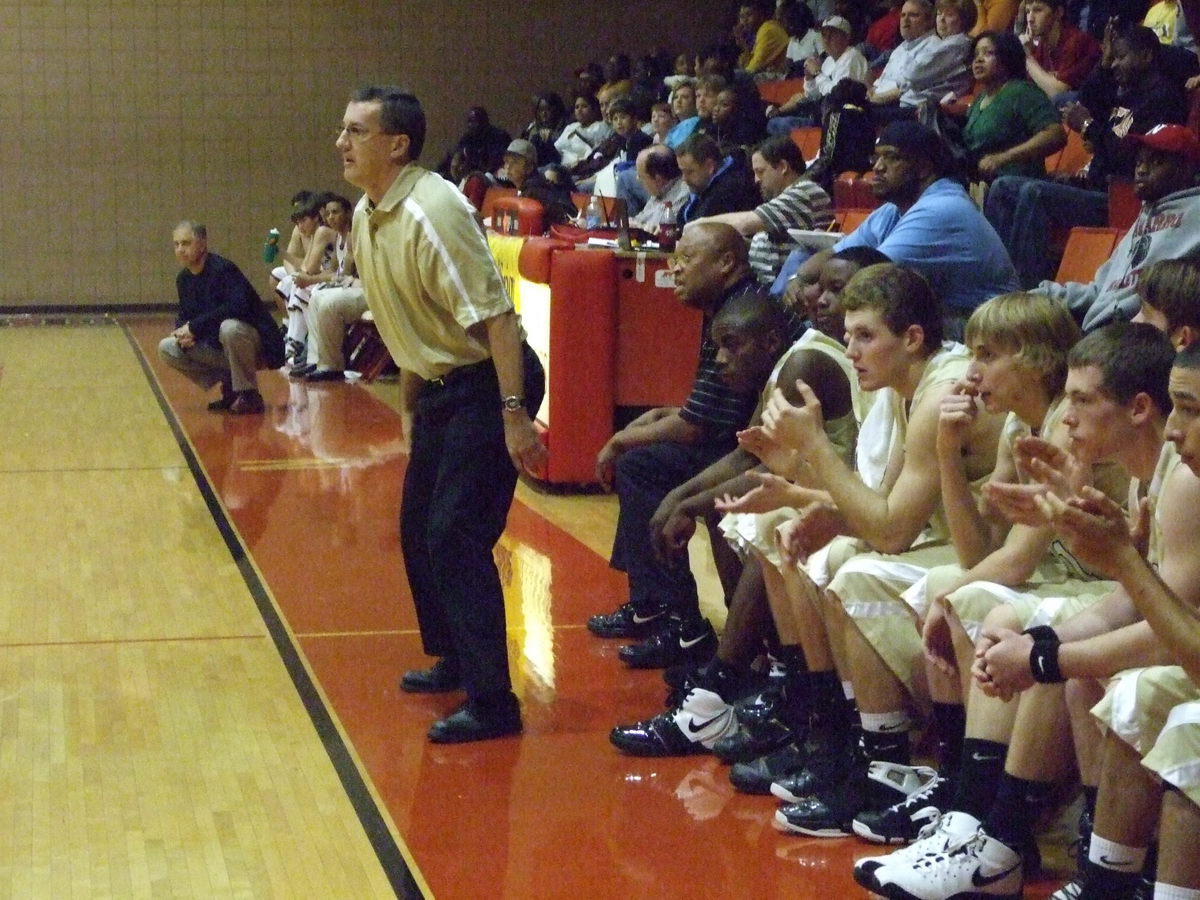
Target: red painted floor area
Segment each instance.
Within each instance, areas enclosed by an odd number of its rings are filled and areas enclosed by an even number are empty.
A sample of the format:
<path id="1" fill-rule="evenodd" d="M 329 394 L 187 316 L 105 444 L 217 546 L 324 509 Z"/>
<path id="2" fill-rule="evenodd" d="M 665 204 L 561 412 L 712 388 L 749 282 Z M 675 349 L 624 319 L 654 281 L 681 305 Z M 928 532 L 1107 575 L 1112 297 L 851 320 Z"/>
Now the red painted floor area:
<path id="1" fill-rule="evenodd" d="M 851 861 L 878 851 L 853 839 L 821 840 L 785 836 L 771 828 L 774 800 L 737 795 L 714 757 L 640 761 L 617 753 L 606 740 L 610 727 L 660 711 L 665 689 L 657 672 L 630 672 L 616 660 L 617 642 L 596 641 L 582 627 L 587 616 L 622 599 L 622 582 L 600 558 L 555 526 L 516 503 L 498 554 L 507 587 L 512 669 L 525 712 L 526 732 L 521 738 L 464 746 L 431 746 L 423 737 L 430 723 L 454 707 L 458 698 L 400 694 L 396 680 L 406 668 L 425 665 L 403 574 L 396 522 L 404 460 L 398 449 L 399 417 L 357 384 L 301 385 L 269 372 L 260 379 L 268 410 L 264 416 L 240 418 L 206 412 L 207 396 L 156 360 L 155 347 L 168 325 L 142 322 L 130 327 L 173 409 L 416 865 L 423 881 L 438 899 L 496 897 L 651 898 L 834 898 L 867 896 L 850 878 Z M 1044 896 L 1053 885 L 1039 883 L 1028 896 Z"/>

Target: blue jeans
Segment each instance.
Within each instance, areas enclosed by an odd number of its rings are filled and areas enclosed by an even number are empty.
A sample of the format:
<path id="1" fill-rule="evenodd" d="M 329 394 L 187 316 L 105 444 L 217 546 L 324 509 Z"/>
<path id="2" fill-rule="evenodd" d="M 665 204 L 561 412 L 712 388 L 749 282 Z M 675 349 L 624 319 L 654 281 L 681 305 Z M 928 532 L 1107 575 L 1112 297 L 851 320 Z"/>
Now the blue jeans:
<path id="1" fill-rule="evenodd" d="M 1055 228 L 1066 229 L 1077 226 L 1102 227 L 1107 224 L 1108 204 L 1107 193 L 1025 176 L 1002 176 L 994 181 L 988 190 L 984 207 L 985 216 L 995 229 L 1008 250 L 1022 286 L 1027 289 L 1035 287 L 1042 281 L 1054 279 L 1057 263 L 1051 251 L 1052 232 Z"/>
<path id="2" fill-rule="evenodd" d="M 639 213 L 648 201 L 649 196 L 639 180 L 634 167 L 616 172 L 616 197 L 625 200 L 628 214 L 631 217 Z"/>
<path id="3" fill-rule="evenodd" d="M 795 115 L 780 115 L 767 120 L 766 127 L 768 135 L 787 135 L 795 128 L 817 126 L 819 118 L 819 104 L 813 104 L 808 111 L 804 106 L 800 107 Z"/>

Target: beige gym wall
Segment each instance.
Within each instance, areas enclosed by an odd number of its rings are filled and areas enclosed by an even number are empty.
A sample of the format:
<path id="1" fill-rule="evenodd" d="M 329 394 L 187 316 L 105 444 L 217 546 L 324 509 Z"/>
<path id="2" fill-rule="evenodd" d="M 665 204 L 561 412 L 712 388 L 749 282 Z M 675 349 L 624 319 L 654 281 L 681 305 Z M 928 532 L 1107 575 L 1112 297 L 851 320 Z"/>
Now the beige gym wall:
<path id="1" fill-rule="evenodd" d="M 529 96 L 542 89 L 569 90 L 571 70 L 589 58 L 601 61 L 613 50 L 642 53 L 656 44 L 693 51 L 730 24 L 732 3 L 661 0 L 651 4 L 498 0 L 435 2 L 147 2 L 143 0 L 0 0 L 0 174 L 4 182 L 0 229 L 0 313 L 33 306 L 103 307 L 173 303 L 176 266 L 170 250 L 170 226 L 184 216 L 206 222 L 212 249 L 235 260 L 265 293 L 266 268 L 258 256 L 268 227 L 287 228 L 288 197 L 301 186 L 355 192 L 342 182 L 331 135 L 352 87 L 373 81 L 404 84 L 423 98 L 431 126 L 423 161 L 434 166 L 461 129 L 467 105 L 483 103 L 496 123 L 514 132 L 529 119 Z"/>

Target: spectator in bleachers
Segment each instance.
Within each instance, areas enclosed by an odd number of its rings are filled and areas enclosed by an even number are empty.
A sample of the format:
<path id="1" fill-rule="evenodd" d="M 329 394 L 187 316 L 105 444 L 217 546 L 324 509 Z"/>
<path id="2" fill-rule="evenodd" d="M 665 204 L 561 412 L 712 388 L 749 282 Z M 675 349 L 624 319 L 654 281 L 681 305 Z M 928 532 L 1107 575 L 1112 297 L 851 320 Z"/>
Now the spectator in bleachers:
<path id="1" fill-rule="evenodd" d="M 669 209 L 677 218 L 690 195 L 690 188 L 682 178 L 674 151 L 662 145 L 654 145 L 640 152 L 636 160 L 635 173 L 642 191 L 648 198 L 638 213 L 630 217 L 630 225 L 654 234 Z"/>
<path id="2" fill-rule="evenodd" d="M 1144 134 L 1156 124 L 1185 122 L 1187 110 L 1183 87 L 1162 74 L 1156 67 L 1160 46 L 1152 31 L 1142 26 L 1132 25 L 1119 30 L 1107 45 L 1100 66 L 1083 85 L 1080 103 L 1069 104 L 1063 109 L 1064 124 L 1081 135 L 1093 150 L 1093 157 L 1077 181 L 1055 181 L 1005 175 L 993 182 L 985 202 L 985 212 L 1010 252 L 1023 286 L 1030 287 L 1053 277 L 1056 265 L 1052 249 L 1052 229 L 1079 226 L 1103 227 L 1107 223 L 1108 205 L 1107 181 L 1111 177 L 1131 178 L 1138 148 L 1126 139 L 1129 134 Z"/>
<path id="3" fill-rule="evenodd" d="M 610 55 L 603 68 L 604 82 L 596 92 L 596 96 L 601 108 L 601 114 L 607 119 L 609 104 L 618 97 L 627 96 L 634 85 L 631 79 L 631 62 L 629 56 L 623 52 Z"/>
<path id="4" fill-rule="evenodd" d="M 720 76 L 726 83 L 714 89 L 713 96 L 726 86 L 732 87 L 737 93 L 737 105 L 738 115 L 752 121 L 758 128 L 765 117 L 765 105 L 753 76 L 741 70 L 736 69 L 735 49 L 731 46 L 718 44 L 706 49 L 701 62 L 701 76 Z"/>
<path id="5" fill-rule="evenodd" d="M 977 12 L 974 0 L 935 0 L 935 31 L 943 43 L 943 52 L 948 55 L 959 54 L 969 69 L 970 57 L 972 43 L 970 34 L 980 33 L 975 27 Z"/>
<path id="6" fill-rule="evenodd" d="M 603 67 L 593 61 L 587 63 L 575 71 L 576 81 L 573 95 L 583 94 L 589 96 L 595 96 L 605 82 Z"/>
<path id="7" fill-rule="evenodd" d="M 788 77 L 794 77 L 801 74 L 805 61 L 811 58 L 820 59 L 825 51 L 823 37 L 818 27 L 818 22 L 811 7 L 801 0 L 795 0 L 785 7 L 781 16 L 777 16 L 790 38 L 786 54 L 789 64 Z"/>
<path id="8" fill-rule="evenodd" d="M 503 129 L 491 124 L 487 110 L 481 106 L 473 106 L 468 110 L 466 130 L 436 170 L 445 177 L 452 177 L 451 163 L 456 155 L 461 157 L 460 165 L 464 173 L 481 172 L 494 174 L 502 164 L 504 151 L 511 139 L 509 133 Z"/>
<path id="9" fill-rule="evenodd" d="M 757 203 L 757 194 L 747 169 L 731 156 L 723 154 L 713 138 L 701 134 L 690 137 L 676 149 L 676 158 L 684 180 L 692 192 L 679 215 L 679 225 L 685 225 L 695 219 L 717 214 L 751 209 Z"/>
<path id="10" fill-rule="evenodd" d="M 1012 28 L 1021 0 L 974 0 L 978 10 L 976 26 L 971 30 L 971 37 L 976 37 L 986 31 L 1006 31 Z"/>
<path id="11" fill-rule="evenodd" d="M 1179 47 L 1195 52 L 1196 48 L 1196 40 L 1190 29 L 1180 0 L 1160 0 L 1147 11 L 1143 24 L 1156 34 L 1163 45 Z"/>
<path id="12" fill-rule="evenodd" d="M 663 68 L 664 64 L 658 55 L 652 54 L 644 54 L 634 59 L 631 78 L 632 85 L 631 90 L 640 90 L 649 96 L 652 103 L 667 99 L 667 89 L 663 80 L 667 73 Z"/>
<path id="13" fill-rule="evenodd" d="M 969 110 L 963 136 L 974 178 L 989 182 L 1000 175 L 1024 175 L 1041 178 L 1045 173 L 1045 157 L 1062 148 L 1066 142 L 1066 135 L 1051 100 L 1026 77 L 1026 56 L 1019 39 L 1011 32 L 983 32 L 974 41 L 972 71 L 978 92 Z"/>
<path id="14" fill-rule="evenodd" d="M 744 154 L 746 149 L 762 138 L 765 130 L 763 120 L 756 121 L 740 114 L 737 94 L 732 88 L 726 87 L 719 92 L 714 102 L 712 114 L 713 129 L 711 133 L 725 152 L 731 153 L 740 152 Z"/>
<path id="15" fill-rule="evenodd" d="M 693 79 L 689 76 L 675 82 L 671 97 L 671 110 L 678 122 L 664 138 L 663 143 L 672 150 L 693 134 L 700 121 L 697 111 L 697 90 Z M 626 202 L 628 212 L 631 217 L 638 215 L 649 198 L 636 172 L 627 169 L 617 173 L 615 195 Z M 675 210 L 679 209 L 680 205 L 675 203 Z"/>
<path id="16" fill-rule="evenodd" d="M 820 121 L 820 103 L 842 79 L 850 79 L 867 85 L 870 75 L 869 65 L 858 49 L 851 46 L 852 25 L 842 16 L 832 16 L 821 25 L 821 35 L 827 54 L 823 61 L 814 56 L 804 61 L 804 88 L 777 107 L 769 106 L 766 113 L 768 119 L 767 130 L 769 134 L 787 134 L 792 128 L 815 125 Z"/>
<path id="17" fill-rule="evenodd" d="M 613 133 L 609 124 L 601 117 L 600 104 L 594 95 L 577 94 L 574 100 L 574 109 L 575 121 L 567 125 L 555 142 L 555 148 L 559 151 L 561 164 L 573 175 L 577 166 L 588 158 L 596 148 Z"/>
<path id="18" fill-rule="evenodd" d="M 670 103 L 672 112 L 678 123 L 669 134 L 665 142 L 668 146 L 675 147 L 693 132 L 698 122 L 697 101 L 697 91 L 695 81 L 690 76 L 685 80 L 678 82 L 671 92 Z"/>
<path id="19" fill-rule="evenodd" d="M 961 41 L 943 39 L 936 33 L 934 7 L 928 0 L 906 0 L 901 9 L 901 44 L 893 50 L 886 66 L 868 93 L 877 121 L 884 122 L 900 118 L 914 118 L 919 103 L 927 101 L 937 104 L 948 93 L 952 92 L 959 96 L 966 94 L 969 84 L 965 55 Z"/>
<path id="20" fill-rule="evenodd" d="M 590 191 L 596 183 L 591 177 L 612 164 L 622 164 L 628 162 L 631 169 L 638 153 L 650 146 L 650 140 L 642 130 L 629 97 L 618 97 L 608 105 L 608 120 L 612 129 L 612 134 L 600 142 L 593 151 L 572 170 L 577 190 Z M 612 195 L 612 187 L 604 192 Z"/>
<path id="21" fill-rule="evenodd" d="M 691 135 L 702 134 L 712 135 L 715 128 L 713 121 L 713 113 L 718 95 L 728 86 L 728 82 L 722 74 L 703 74 L 697 79 L 695 92 L 697 121 L 692 130 Z"/>
<path id="22" fill-rule="evenodd" d="M 1069 307 L 1087 332 L 1112 321 L 1131 318 L 1139 309 L 1137 286 L 1140 274 L 1145 267 L 1160 260 L 1180 258 L 1200 250 L 1200 189 L 1196 186 L 1200 171 L 1200 140 L 1191 129 L 1180 125 L 1164 125 L 1153 128 L 1147 135 L 1131 135 L 1130 141 L 1138 149 L 1133 188 L 1142 205 L 1138 218 L 1089 284 L 1043 281 L 1037 289 L 1061 300 Z"/>
<path id="23" fill-rule="evenodd" d="M 861 10 L 855 3 L 842 0 L 841 4 L 835 4 L 836 14 L 847 19 L 853 27 L 854 36 L 864 35 L 859 48 L 862 53 L 873 65 L 884 66 L 891 53 L 902 39 L 900 29 L 902 0 L 888 0 L 881 14 L 872 20 L 864 32 L 862 28 Z"/>
<path id="24" fill-rule="evenodd" d="M 1030 0 L 1025 5 L 1025 26 L 1019 35 L 1026 53 L 1026 70 L 1029 78 L 1053 100 L 1060 104 L 1066 100 L 1074 99 L 1074 94 L 1099 62 L 1101 51 L 1099 43 L 1085 32 L 1071 24 L 1067 19 L 1067 0 Z"/>
<path id="25" fill-rule="evenodd" d="M 738 59 L 738 67 L 757 77 L 777 78 L 786 72 L 789 37 L 782 24 L 774 18 L 774 4 L 769 0 L 740 0 L 737 22 L 733 33 L 734 39 L 741 52 Z"/>
<path id="26" fill-rule="evenodd" d="M 554 144 L 567 124 L 564 101 L 557 93 L 549 92 L 536 95 L 534 99 L 533 118 L 521 133 L 521 137 L 534 145 L 541 165 L 560 162 L 560 154 Z"/>
<path id="27" fill-rule="evenodd" d="M 827 192 L 832 192 L 834 179 L 843 172 L 863 172 L 870 169 L 876 136 L 875 126 L 871 120 L 866 97 L 866 85 L 848 78 L 837 83 L 823 102 L 821 147 L 818 157 L 808 168 L 807 176 L 823 186 Z"/>
<path id="28" fill-rule="evenodd" d="M 679 122 L 672 111 L 671 105 L 666 102 L 656 102 L 651 106 L 650 127 L 650 137 L 653 144 L 666 144 L 668 136 Z"/>
<path id="29" fill-rule="evenodd" d="M 546 225 L 567 223 L 578 213 L 571 197 L 572 186 L 561 186 L 549 181 L 539 169 L 539 158 L 534 144 L 524 139 L 516 139 L 509 144 L 504 156 L 506 181 L 518 190 L 519 195 L 536 200 L 543 206 Z"/>
<path id="30" fill-rule="evenodd" d="M 1141 21 L 1149 4 L 1149 0 L 1067 0 L 1067 11 L 1066 20 L 1077 26 L 1098 42 L 1102 39 L 1109 22 L 1114 18 L 1120 22 L 1127 23 Z M 1018 24 L 1022 13 L 1018 11 Z"/>
<path id="31" fill-rule="evenodd" d="M 773 283 L 783 262 L 794 246 L 787 229 L 826 230 L 832 222 L 830 197 L 818 184 L 804 177 L 805 162 L 797 146 L 785 134 L 768 138 L 753 150 L 751 168 L 763 202 L 752 210 L 725 213 L 694 221 L 716 221 L 731 225 L 750 241 L 750 265 L 759 283 L 769 286 Z"/>
<path id="32" fill-rule="evenodd" d="M 954 166 L 946 143 L 928 128 L 915 122 L 894 122 L 885 127 L 878 140 L 875 155 L 873 191 L 882 204 L 858 228 L 834 246 L 834 251 L 856 246 L 873 246 L 898 264 L 912 267 L 927 279 L 944 304 L 948 337 L 961 336 L 963 325 L 973 309 L 991 297 L 1017 289 L 1016 272 L 998 236 L 958 181 L 951 176 Z"/>

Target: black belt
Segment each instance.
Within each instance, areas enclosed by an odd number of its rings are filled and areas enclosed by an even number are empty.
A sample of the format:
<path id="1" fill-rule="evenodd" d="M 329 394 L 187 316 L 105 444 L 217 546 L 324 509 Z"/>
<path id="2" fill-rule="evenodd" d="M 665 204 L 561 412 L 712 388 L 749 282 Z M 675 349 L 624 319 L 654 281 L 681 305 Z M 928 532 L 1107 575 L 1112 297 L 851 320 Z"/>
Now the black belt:
<path id="1" fill-rule="evenodd" d="M 458 367 L 437 378 L 426 380 L 426 386 L 432 388 L 445 388 L 465 379 L 485 375 L 490 371 L 494 373 L 494 365 L 492 359 L 488 358 L 475 363 Z"/>

